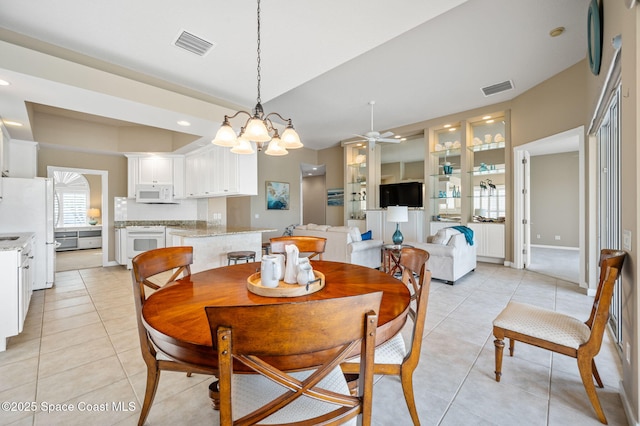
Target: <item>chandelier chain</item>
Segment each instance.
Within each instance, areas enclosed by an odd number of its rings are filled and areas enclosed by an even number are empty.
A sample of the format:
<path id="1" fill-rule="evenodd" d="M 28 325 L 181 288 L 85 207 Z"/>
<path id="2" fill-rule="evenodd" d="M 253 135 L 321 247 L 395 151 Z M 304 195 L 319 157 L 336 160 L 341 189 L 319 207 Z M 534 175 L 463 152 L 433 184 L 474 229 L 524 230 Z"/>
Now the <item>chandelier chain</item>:
<path id="1" fill-rule="evenodd" d="M 258 0 L 257 3 L 257 104 L 261 104 L 261 61 L 261 56 L 260 58 L 261 50 L 260 24 L 261 19 L 260 18 L 260 0 Z"/>

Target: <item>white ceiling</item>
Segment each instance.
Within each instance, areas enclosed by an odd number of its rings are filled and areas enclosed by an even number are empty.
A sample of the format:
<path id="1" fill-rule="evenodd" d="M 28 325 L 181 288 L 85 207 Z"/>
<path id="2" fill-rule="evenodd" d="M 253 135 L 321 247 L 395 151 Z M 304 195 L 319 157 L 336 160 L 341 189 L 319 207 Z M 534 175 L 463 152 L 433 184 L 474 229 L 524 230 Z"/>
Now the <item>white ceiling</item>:
<path id="1" fill-rule="evenodd" d="M 277 112 L 292 119 L 307 148 L 323 149 L 370 129 L 369 100 L 375 100 L 375 129 L 379 131 L 508 100 L 585 58 L 586 52 L 586 19 L 589 0 L 429 0 L 362 1 L 326 0 L 321 2 L 265 0 L 262 6 L 262 99 L 266 112 Z M 62 0 L 34 3 L 20 0 L 0 1 L 0 28 L 51 44 L 39 48 L 53 54 L 55 45 L 181 87 L 184 92 L 195 91 L 220 100 L 219 105 L 250 110 L 256 103 L 256 5 L 255 1 L 149 0 L 97 2 Z M 174 130 L 182 111 L 145 109 L 129 101 L 96 93 L 77 95 L 78 87 L 44 81 L 27 74 L 13 73 L 0 56 L 0 77 L 12 81 L 10 89 L 0 87 L 0 116 L 25 122 L 22 129 L 8 128 L 13 138 L 31 140 L 33 135 L 24 104 L 25 100 L 62 108 Z M 183 29 L 217 44 L 205 57 L 196 56 L 171 44 Z M 188 131 L 209 140 L 220 125 L 219 118 L 194 123 Z M 512 80 L 515 89 L 485 98 L 480 88 L 507 80 Z M 567 29 L 561 37 L 551 38 L 549 32 L 560 25 Z"/>

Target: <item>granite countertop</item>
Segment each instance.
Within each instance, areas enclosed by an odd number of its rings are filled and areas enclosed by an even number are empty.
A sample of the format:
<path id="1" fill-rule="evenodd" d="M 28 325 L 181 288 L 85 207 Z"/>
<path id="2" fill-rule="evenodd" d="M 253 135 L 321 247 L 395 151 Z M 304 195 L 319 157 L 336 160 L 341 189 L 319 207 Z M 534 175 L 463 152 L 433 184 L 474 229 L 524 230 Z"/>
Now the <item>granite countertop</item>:
<path id="1" fill-rule="evenodd" d="M 207 237 L 241 234 L 246 233 L 253 233 L 274 232 L 278 229 L 264 228 L 216 226 L 211 225 L 206 227 L 198 226 L 168 226 L 169 230 L 167 232 L 172 235 L 177 236 L 190 238 Z"/>
<path id="2" fill-rule="evenodd" d="M 35 233 L 4 233 L 0 235 L 0 251 L 6 251 L 17 250 L 23 248 L 28 241 Z M 19 237 L 16 239 L 3 240 L 3 237 Z"/>

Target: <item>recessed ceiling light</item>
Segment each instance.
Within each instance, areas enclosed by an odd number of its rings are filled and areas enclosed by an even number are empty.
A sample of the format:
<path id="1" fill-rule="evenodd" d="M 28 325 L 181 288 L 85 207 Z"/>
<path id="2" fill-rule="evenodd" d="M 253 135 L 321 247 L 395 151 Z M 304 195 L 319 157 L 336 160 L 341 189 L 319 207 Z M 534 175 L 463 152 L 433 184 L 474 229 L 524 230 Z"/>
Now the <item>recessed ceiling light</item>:
<path id="1" fill-rule="evenodd" d="M 454 127 L 448 129 L 450 130 L 448 131 L 452 132 L 456 130 L 456 128 L 452 128 Z"/>
<path id="2" fill-rule="evenodd" d="M 491 118 L 491 116 L 489 115 L 487 115 L 481 118 L 484 120 L 487 120 Z"/>
<path id="3" fill-rule="evenodd" d="M 490 120 L 486 120 L 486 123 L 489 124 L 493 123 L 495 120 L 491 119 Z"/>
<path id="4" fill-rule="evenodd" d="M 451 124 L 448 124 L 444 125 L 444 128 L 448 128 L 451 127 Z"/>
<path id="5" fill-rule="evenodd" d="M 7 86 L 11 84 L 8 81 L 0 79 L 0 86 Z"/>
<path id="6" fill-rule="evenodd" d="M 356 146 L 359 147 L 363 146 L 363 144 L 361 143 L 357 143 Z"/>
<path id="7" fill-rule="evenodd" d="M 394 138 L 399 139 L 401 138 L 401 135 L 395 135 Z"/>
<path id="8" fill-rule="evenodd" d="M 401 138 L 400 141 L 405 141 L 408 139 L 406 138 Z"/>
<path id="9" fill-rule="evenodd" d="M 19 127 L 23 126 L 23 124 L 19 122 L 7 120 L 3 120 L 4 124 L 11 126 Z"/>
<path id="10" fill-rule="evenodd" d="M 317 167 L 313 167 L 312 170 L 317 170 Z"/>
<path id="11" fill-rule="evenodd" d="M 185 127 L 187 127 L 191 125 L 191 123 L 185 120 L 181 120 L 176 123 L 179 125 Z"/>
<path id="12" fill-rule="evenodd" d="M 558 27 L 550 31 L 550 33 L 549 33 L 551 37 L 557 37 L 563 34 L 565 30 L 565 28 L 563 27 Z"/>

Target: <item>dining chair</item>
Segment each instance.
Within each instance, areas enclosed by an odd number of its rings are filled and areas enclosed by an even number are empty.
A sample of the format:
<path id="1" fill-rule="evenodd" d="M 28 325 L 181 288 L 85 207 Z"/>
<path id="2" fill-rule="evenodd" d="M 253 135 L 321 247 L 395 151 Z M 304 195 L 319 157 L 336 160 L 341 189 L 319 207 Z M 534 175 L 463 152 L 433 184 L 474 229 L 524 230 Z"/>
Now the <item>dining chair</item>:
<path id="1" fill-rule="evenodd" d="M 515 340 L 576 358 L 580 375 L 588 397 L 601 423 L 608 424 L 595 389 L 594 378 L 600 388 L 604 387 L 596 367 L 594 358 L 599 353 L 609 314 L 609 309 L 616 280 L 620 274 L 626 253 L 618 250 L 602 249 L 600 257 L 600 278 L 589 318 L 584 323 L 574 317 L 551 310 L 512 301 L 506 307 L 496 318 L 493 323 L 493 333 L 495 337 L 495 378 L 499 383 L 502 373 L 502 362 L 505 337 L 509 338 L 509 354 L 513 357 Z"/>
<path id="2" fill-rule="evenodd" d="M 401 251 L 399 263 L 402 271 L 401 281 L 410 288 L 412 302 L 409 309 L 409 316 L 412 321 L 410 336 L 411 340 L 408 350 L 401 332 L 375 349 L 374 375 L 396 375 L 400 378 L 406 403 L 414 425 L 420 425 L 415 402 L 413 386 L 413 373 L 419 363 L 429 296 L 429 291 L 431 280 L 431 272 L 427 270 L 426 265 L 430 255 L 427 251 L 416 248 L 403 247 Z M 342 364 L 343 373 L 347 376 L 352 389 L 357 384 L 353 379 L 358 372 L 360 359 L 353 358 Z"/>
<path id="3" fill-rule="evenodd" d="M 308 253 L 308 258 L 310 259 L 318 255 L 318 260 L 322 260 L 322 254 L 324 253 L 326 244 L 326 238 L 321 237 L 303 236 L 282 236 L 280 237 L 275 237 L 270 239 L 271 248 L 271 252 L 275 254 L 286 254 L 285 246 L 287 245 L 294 244 L 298 249 L 300 253 Z"/>
<path id="4" fill-rule="evenodd" d="M 156 291 L 162 287 L 158 282 L 165 281 L 166 284 L 175 280 L 181 275 L 185 277 L 190 276 L 190 266 L 193 262 L 193 247 L 185 247 L 179 246 L 149 250 L 138 255 L 132 259 L 132 267 L 133 289 L 137 324 L 141 350 L 144 361 L 147 367 L 147 377 L 144 401 L 140 413 L 138 425 L 143 425 L 148 415 L 156 393 L 161 370 L 180 372 L 185 372 L 189 376 L 193 373 L 216 375 L 218 371 L 176 361 L 157 349 L 142 322 L 142 309 L 146 299 L 146 287 Z M 168 274 L 172 275 L 166 280 L 162 279 Z"/>
<path id="5" fill-rule="evenodd" d="M 356 296 L 280 304 L 240 306 L 209 306 L 205 308 L 211 331 L 213 346 L 219 361 L 220 421 L 221 426 L 274 423 L 296 425 L 324 424 L 329 425 L 360 422 L 364 425 L 371 425 L 373 381 L 373 362 L 377 319 L 382 293 L 375 292 Z M 361 368 L 359 393 L 353 396 L 340 369 L 340 362 L 355 352 L 365 360 Z M 278 357 L 287 357 L 287 366 L 278 365 Z"/>

